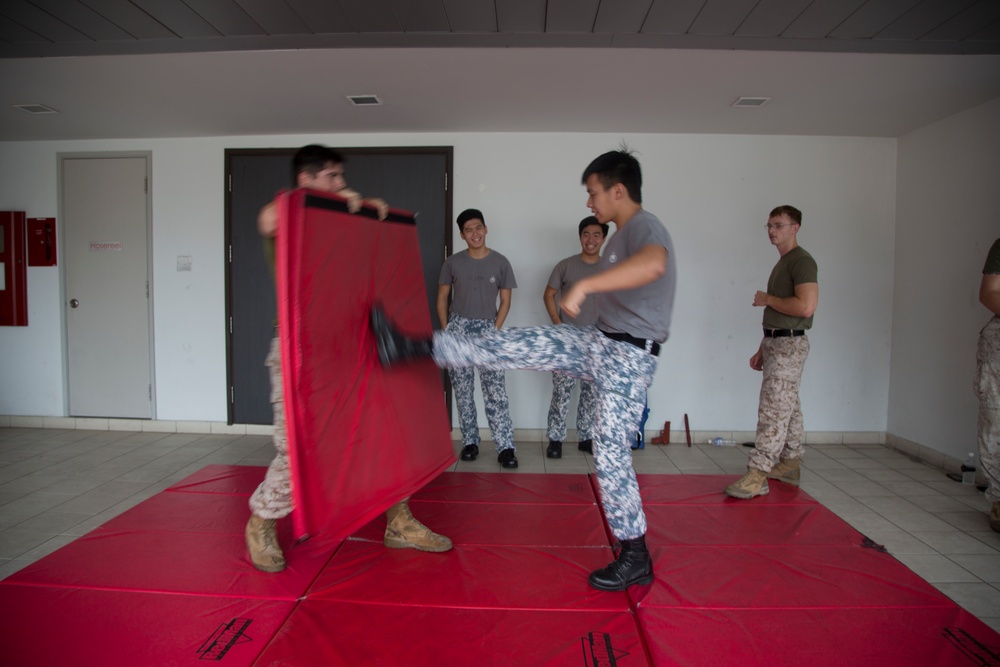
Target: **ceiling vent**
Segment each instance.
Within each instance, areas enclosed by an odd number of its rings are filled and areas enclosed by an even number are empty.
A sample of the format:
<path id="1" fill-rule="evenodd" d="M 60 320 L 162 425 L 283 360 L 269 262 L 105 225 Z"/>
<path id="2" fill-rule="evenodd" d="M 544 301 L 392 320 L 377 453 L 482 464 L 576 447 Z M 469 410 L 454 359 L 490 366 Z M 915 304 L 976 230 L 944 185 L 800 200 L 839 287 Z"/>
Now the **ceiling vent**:
<path id="1" fill-rule="evenodd" d="M 24 104 L 22 105 L 11 105 L 14 107 L 25 111 L 32 114 L 55 114 L 60 112 L 56 110 L 41 104 Z"/>
<path id="2" fill-rule="evenodd" d="M 735 108 L 758 108 L 763 106 L 772 99 L 768 97 L 740 97 L 731 105 Z"/>
<path id="3" fill-rule="evenodd" d="M 380 106 L 383 104 L 380 98 L 376 95 L 351 95 L 346 96 L 353 106 Z"/>

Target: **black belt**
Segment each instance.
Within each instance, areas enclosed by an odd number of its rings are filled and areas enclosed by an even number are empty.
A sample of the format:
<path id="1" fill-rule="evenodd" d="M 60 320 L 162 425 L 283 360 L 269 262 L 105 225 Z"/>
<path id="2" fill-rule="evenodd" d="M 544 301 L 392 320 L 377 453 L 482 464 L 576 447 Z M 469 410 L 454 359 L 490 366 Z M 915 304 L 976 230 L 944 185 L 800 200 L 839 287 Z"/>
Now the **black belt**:
<path id="1" fill-rule="evenodd" d="M 805 330 L 777 329 L 770 329 L 764 328 L 763 330 L 764 336 L 773 338 L 780 337 L 796 337 L 805 335 Z"/>
<path id="2" fill-rule="evenodd" d="M 654 356 L 658 356 L 660 349 L 660 344 L 656 341 L 634 337 L 628 334 L 622 333 L 611 333 L 600 330 L 603 335 L 615 341 L 626 342 L 647 351 Z"/>

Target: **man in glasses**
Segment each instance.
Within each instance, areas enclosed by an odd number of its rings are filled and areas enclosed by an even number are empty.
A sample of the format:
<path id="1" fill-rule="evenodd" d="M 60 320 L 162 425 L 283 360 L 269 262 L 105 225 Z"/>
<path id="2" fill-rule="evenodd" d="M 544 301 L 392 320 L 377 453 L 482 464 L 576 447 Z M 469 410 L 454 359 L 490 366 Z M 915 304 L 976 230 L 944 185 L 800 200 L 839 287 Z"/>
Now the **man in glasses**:
<path id="1" fill-rule="evenodd" d="M 768 478 L 798 486 L 804 434 L 799 392 L 802 371 L 809 351 L 809 343 L 805 332 L 811 328 L 818 298 L 817 265 L 812 256 L 798 244 L 796 238 L 802 219 L 801 211 L 792 206 L 784 205 L 771 210 L 766 227 L 770 242 L 777 248 L 780 256 L 770 275 L 766 291 L 757 291 L 753 300 L 753 306 L 763 307 L 763 338 L 757 351 L 750 359 L 750 368 L 763 372 L 754 450 L 750 453 L 747 473 L 725 489 L 725 493 L 733 498 L 748 499 L 769 493 Z"/>

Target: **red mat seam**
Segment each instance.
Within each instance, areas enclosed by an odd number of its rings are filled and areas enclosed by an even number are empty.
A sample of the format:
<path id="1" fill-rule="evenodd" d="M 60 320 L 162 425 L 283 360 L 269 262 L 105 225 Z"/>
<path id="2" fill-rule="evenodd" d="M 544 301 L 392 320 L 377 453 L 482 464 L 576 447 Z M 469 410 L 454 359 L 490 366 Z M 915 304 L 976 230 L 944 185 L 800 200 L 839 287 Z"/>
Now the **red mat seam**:
<path id="1" fill-rule="evenodd" d="M 129 593 L 157 594 L 192 597 L 214 597 L 230 599 L 257 600 L 266 600 L 280 602 L 293 602 L 297 603 L 303 600 L 304 596 L 290 597 L 282 597 L 255 595 L 222 593 L 217 592 L 205 593 L 190 591 L 169 591 L 154 589 L 132 588 L 78 584 L 69 585 L 43 582 L 23 581 L 5 581 L 0 581 L 0 587 L 5 585 L 70 590 L 90 590 Z"/>

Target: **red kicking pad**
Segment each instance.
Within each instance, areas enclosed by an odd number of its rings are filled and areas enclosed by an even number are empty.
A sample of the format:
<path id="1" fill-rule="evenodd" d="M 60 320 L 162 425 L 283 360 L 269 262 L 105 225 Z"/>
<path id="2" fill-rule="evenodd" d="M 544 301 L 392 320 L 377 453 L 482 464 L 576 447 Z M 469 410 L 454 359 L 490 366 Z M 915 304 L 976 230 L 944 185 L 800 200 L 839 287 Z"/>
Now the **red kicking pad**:
<path id="1" fill-rule="evenodd" d="M 637 475 L 643 505 L 704 504 L 717 504 L 749 501 L 732 499 L 725 495 L 724 489 L 739 478 L 731 475 L 660 475 L 647 473 Z M 753 503 L 759 505 L 790 504 L 818 504 L 816 500 L 797 487 L 786 483 L 769 480 L 769 494 L 752 499 Z"/>
<path id="2" fill-rule="evenodd" d="M 195 493 L 218 494 L 230 494 L 246 496 L 250 496 L 264 478 L 267 468 L 258 466 L 247 466 L 219 465 L 213 464 L 206 467 L 167 488 L 166 491 L 179 491 Z"/>
<path id="3" fill-rule="evenodd" d="M 740 546 L 744 545 L 815 544 L 847 545 L 860 544 L 862 537 L 860 533 L 820 504 L 784 505 L 756 503 L 756 498 L 750 501 L 742 500 L 716 505 L 656 505 L 644 506 L 648 525 L 647 542 L 652 545 L 719 545 Z"/>
<path id="4" fill-rule="evenodd" d="M 279 219 L 276 249 L 276 270 L 283 378 L 292 487 L 296 510 L 292 515 L 296 536 L 320 535 L 333 540 L 343 538 L 436 477 L 455 461 L 440 372 L 430 359 L 383 369 L 378 359 L 369 322 L 372 305 L 380 301 L 395 323 L 408 334 L 429 337 L 432 331 L 414 218 L 408 213 L 393 210 L 385 221 L 377 221 L 374 209 L 365 208 L 357 215 L 349 214 L 342 198 L 300 189 L 284 193 L 275 200 Z"/>
<path id="5" fill-rule="evenodd" d="M 506 503 L 573 504 L 594 504 L 598 502 L 588 475 L 562 474 L 553 475 L 533 474 L 509 474 L 454 472 L 444 472 L 414 495 L 414 499 L 451 502 L 500 504 Z"/>
<path id="6" fill-rule="evenodd" d="M 812 667 L 869 667 L 904 666 L 965 667 L 1000 665 L 1000 635 L 957 606 L 932 608 L 736 610 L 719 610 L 642 608 L 638 613 L 654 664 L 671 666 L 738 665 L 748 667 L 773 667 L 777 665 L 800 665 Z"/>
<path id="7" fill-rule="evenodd" d="M 411 500 L 409 504 L 415 517 L 438 533 L 449 537 L 454 544 L 514 546 L 587 546 L 608 547 L 608 542 L 600 509 L 597 505 L 485 504 L 446 503 Z M 386 517 L 378 517 L 353 534 L 354 538 L 382 542 L 386 525 Z"/>
<path id="8" fill-rule="evenodd" d="M 619 667 L 645 667 L 650 666 L 632 612 L 439 608 L 306 600 L 300 604 L 255 664 L 259 667 L 313 667 L 317 665 L 402 665 L 408 667 L 440 667 L 444 665 L 466 665 L 507 667 L 514 665 L 557 667 L 612 665 Z"/>
<path id="9" fill-rule="evenodd" d="M 293 600 L 300 598 L 336 549 L 337 544 L 315 538 L 296 545 L 283 545 L 288 566 L 283 572 L 272 574 L 258 572 L 252 565 L 246 552 L 244 536 L 203 533 L 148 533 L 132 531 L 116 532 L 97 529 L 12 575 L 5 582 L 47 586 L 88 588 Z"/>
<path id="10" fill-rule="evenodd" d="M 42 667 L 95 665 L 124 667 L 162 665 L 190 666 L 218 664 L 234 667 L 251 665 L 293 610 L 295 602 L 202 596 L 167 595 L 150 593 L 10 585 L 6 580 L 0 586 L 0 663 L 19 667 Z"/>
<path id="11" fill-rule="evenodd" d="M 634 598 L 639 607 L 698 608 L 860 608 L 954 606 L 953 602 L 890 555 L 873 549 L 856 546 L 781 546 L 721 547 L 699 546 L 653 547 L 652 552 L 655 580 L 653 586 L 635 589 Z"/>
<path id="12" fill-rule="evenodd" d="M 307 593 L 307 599 L 418 606 L 523 609 L 543 609 L 624 611 L 629 608 L 625 593 L 600 592 L 590 587 L 586 579 L 590 572 L 606 565 L 613 559 L 610 548 L 590 548 L 492 547 L 458 546 L 446 553 L 424 553 L 409 549 L 389 549 L 378 543 L 347 540 Z"/>

